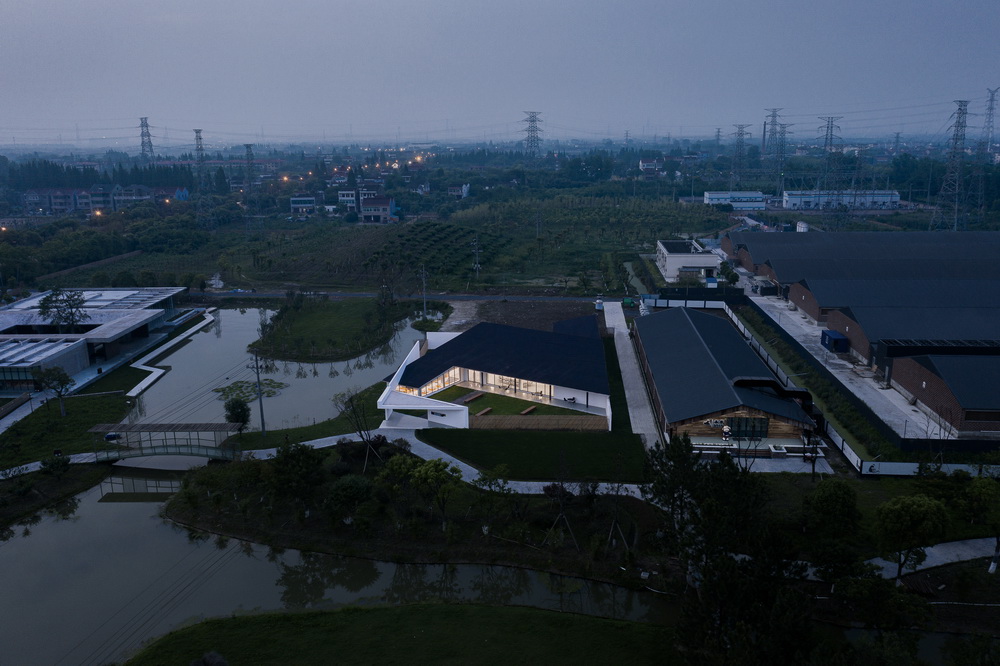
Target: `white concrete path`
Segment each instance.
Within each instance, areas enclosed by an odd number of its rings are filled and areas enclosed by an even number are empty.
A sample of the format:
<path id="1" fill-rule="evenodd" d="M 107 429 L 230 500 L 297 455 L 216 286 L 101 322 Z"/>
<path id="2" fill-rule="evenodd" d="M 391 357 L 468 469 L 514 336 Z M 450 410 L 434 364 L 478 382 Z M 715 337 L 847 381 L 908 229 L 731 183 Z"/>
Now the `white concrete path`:
<path id="1" fill-rule="evenodd" d="M 926 548 L 926 560 L 917 567 L 918 571 L 955 563 L 993 556 L 996 542 L 994 538 L 981 538 L 937 544 Z M 897 565 L 881 558 L 877 558 L 868 561 L 878 567 L 883 578 L 895 578 Z M 911 569 L 905 568 L 904 575 L 912 573 Z"/>
<path id="2" fill-rule="evenodd" d="M 604 303 L 605 320 L 606 326 L 614 330 L 614 339 L 627 401 L 633 434 L 639 434 L 646 448 L 650 448 L 662 438 L 657 426 L 634 346 L 630 338 L 621 303 L 616 301 Z"/>

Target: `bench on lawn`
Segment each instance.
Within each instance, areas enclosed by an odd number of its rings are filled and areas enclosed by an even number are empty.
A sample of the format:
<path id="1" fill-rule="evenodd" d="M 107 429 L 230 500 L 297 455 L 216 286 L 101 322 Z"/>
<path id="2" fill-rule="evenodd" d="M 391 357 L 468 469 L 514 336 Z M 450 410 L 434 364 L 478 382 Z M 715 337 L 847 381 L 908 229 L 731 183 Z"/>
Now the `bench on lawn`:
<path id="1" fill-rule="evenodd" d="M 491 407 L 487 407 L 476 414 L 475 416 L 482 416 L 487 414 L 491 412 L 492 408 Z"/>
<path id="2" fill-rule="evenodd" d="M 461 403 L 465 404 L 469 403 L 483 396 L 484 392 L 480 391 L 476 391 L 462 398 Z"/>
<path id="3" fill-rule="evenodd" d="M 520 412 L 520 415 L 527 415 L 531 413 L 536 410 L 537 406 L 531 406 L 527 408 Z"/>

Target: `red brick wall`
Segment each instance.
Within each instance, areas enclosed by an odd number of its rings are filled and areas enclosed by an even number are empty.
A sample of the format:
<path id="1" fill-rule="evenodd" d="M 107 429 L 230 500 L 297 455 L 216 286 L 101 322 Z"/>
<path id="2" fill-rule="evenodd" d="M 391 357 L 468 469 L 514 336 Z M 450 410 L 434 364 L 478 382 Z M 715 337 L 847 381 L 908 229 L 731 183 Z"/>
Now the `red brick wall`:
<path id="1" fill-rule="evenodd" d="M 852 350 L 865 359 L 869 361 L 870 347 L 869 341 L 865 335 L 860 325 L 841 311 L 837 310 L 830 313 L 827 319 L 827 327 L 842 334 L 849 339 Z"/>
<path id="2" fill-rule="evenodd" d="M 963 429 L 964 419 L 964 411 L 959 403 L 944 381 L 928 369 L 912 358 L 895 358 L 892 368 L 892 380 L 926 406 L 959 430 Z M 922 433 L 912 433 L 911 436 L 922 436 Z"/>
<path id="3" fill-rule="evenodd" d="M 819 305 L 811 291 L 800 283 L 793 283 L 789 289 L 789 301 L 811 317 L 816 321 L 822 321 Z"/>

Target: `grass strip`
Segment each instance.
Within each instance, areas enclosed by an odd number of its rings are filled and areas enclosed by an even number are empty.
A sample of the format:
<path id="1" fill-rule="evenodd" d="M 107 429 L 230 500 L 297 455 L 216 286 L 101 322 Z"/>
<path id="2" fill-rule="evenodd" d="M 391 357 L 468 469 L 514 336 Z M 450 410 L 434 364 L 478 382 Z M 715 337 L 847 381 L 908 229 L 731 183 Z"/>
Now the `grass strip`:
<path id="1" fill-rule="evenodd" d="M 498 664 L 515 659 L 535 663 L 679 663 L 678 655 L 671 649 L 671 631 L 665 627 L 524 608 L 439 604 L 422 604 L 409 606 L 377 608 L 347 608 L 333 612 L 286 613 L 211 620 L 172 633 L 155 642 L 127 662 L 130 666 L 189 663 L 214 650 L 231 664 L 422 664 Z"/>
<path id="2" fill-rule="evenodd" d="M 421 440 L 480 469 L 490 469 L 505 463 L 510 471 L 508 478 L 518 480 L 583 480 L 639 482 L 643 479 L 644 450 L 638 435 L 610 432 L 517 431 L 426 429 L 417 432 Z"/>

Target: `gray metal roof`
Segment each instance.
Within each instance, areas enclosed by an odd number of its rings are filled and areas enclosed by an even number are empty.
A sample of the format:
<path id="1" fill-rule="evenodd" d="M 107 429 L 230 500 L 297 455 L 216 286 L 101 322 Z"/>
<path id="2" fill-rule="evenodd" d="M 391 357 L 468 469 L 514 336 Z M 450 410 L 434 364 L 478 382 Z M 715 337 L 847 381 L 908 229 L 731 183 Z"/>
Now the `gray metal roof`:
<path id="1" fill-rule="evenodd" d="M 681 421 L 724 410 L 745 406 L 807 424 L 811 421 L 795 401 L 778 395 L 775 391 L 764 387 L 739 386 L 740 380 L 760 380 L 777 384 L 777 380 L 760 358 L 753 352 L 739 333 L 726 319 L 687 308 L 676 308 L 637 318 L 634 323 L 666 417 L 669 422 Z"/>
<path id="2" fill-rule="evenodd" d="M 928 355 L 913 358 L 918 362 L 925 366 L 944 381 L 963 408 L 974 410 L 1000 410 L 1000 393 L 997 389 L 1000 384 L 1000 357 L 996 356 Z"/>
<path id="3" fill-rule="evenodd" d="M 851 306 L 901 306 L 943 308 L 1000 308 L 1000 280 L 962 279 L 947 280 L 937 279 L 894 279 L 888 277 L 881 279 L 808 279 L 800 281 L 813 295 L 821 308 L 837 308 Z"/>
<path id="4" fill-rule="evenodd" d="M 729 232 L 734 248 L 746 248 L 755 264 L 770 266 L 781 283 L 788 284 L 803 280 L 828 279 L 876 279 L 890 276 L 897 279 L 1000 279 L 1000 263 L 996 259 L 1000 246 L 1000 232 L 904 232 L 769 233 L 761 232 Z"/>
<path id="5" fill-rule="evenodd" d="M 936 345 L 947 341 L 990 340 L 995 341 L 1000 340 L 1000 308 L 967 307 L 943 308 L 874 306 L 844 308 L 844 312 L 860 325 L 869 341 L 896 340 L 933 341 Z"/>

